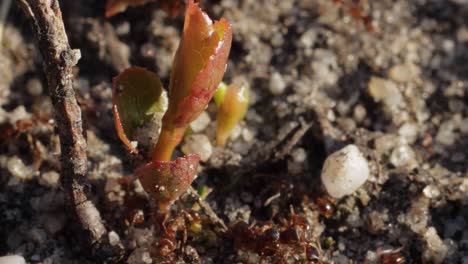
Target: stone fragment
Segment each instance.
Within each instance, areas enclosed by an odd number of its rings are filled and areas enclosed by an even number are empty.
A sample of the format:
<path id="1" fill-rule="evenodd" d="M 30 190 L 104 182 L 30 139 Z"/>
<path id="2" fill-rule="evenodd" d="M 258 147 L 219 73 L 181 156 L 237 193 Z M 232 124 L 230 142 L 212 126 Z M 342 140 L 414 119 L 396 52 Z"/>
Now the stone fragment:
<path id="1" fill-rule="evenodd" d="M 339 198 L 354 193 L 361 185 L 365 183 L 369 176 L 369 167 L 368 162 L 356 145 L 349 145 L 330 155 L 326 160 L 323 167 L 321 177 L 323 183 L 327 191 L 332 197 Z"/>

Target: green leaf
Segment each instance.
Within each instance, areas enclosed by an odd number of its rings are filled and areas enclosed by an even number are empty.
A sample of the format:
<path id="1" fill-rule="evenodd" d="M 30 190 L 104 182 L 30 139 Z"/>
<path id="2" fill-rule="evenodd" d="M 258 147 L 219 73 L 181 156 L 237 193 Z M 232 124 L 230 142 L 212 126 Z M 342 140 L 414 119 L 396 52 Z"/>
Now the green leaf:
<path id="1" fill-rule="evenodd" d="M 153 115 L 157 112 L 164 112 L 167 107 L 167 99 L 161 82 L 155 74 L 143 68 L 137 67 L 131 67 L 114 78 L 113 83 L 113 108 L 115 124 L 119 137 L 125 145 L 129 148 L 131 152 L 137 152 L 135 148 L 131 145 L 130 141 L 136 128 L 143 125 L 150 120 Z"/>

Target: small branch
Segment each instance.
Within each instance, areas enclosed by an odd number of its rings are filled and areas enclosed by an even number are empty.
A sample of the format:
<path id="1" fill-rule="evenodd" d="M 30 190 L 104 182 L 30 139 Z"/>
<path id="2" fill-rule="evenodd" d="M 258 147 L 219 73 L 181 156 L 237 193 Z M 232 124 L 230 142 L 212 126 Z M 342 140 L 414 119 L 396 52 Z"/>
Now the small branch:
<path id="1" fill-rule="evenodd" d="M 31 20 L 34 32 L 36 36 L 39 49 L 43 58 L 44 70 L 47 80 L 50 94 L 55 112 L 55 117 L 61 144 L 61 183 L 66 195 L 68 204 L 82 229 L 87 241 L 91 246 L 95 256 L 105 260 L 120 259 L 123 254 L 123 246 L 119 244 L 113 246 L 108 243 L 108 234 L 98 210 L 88 198 L 85 191 L 87 171 L 86 143 L 82 126 L 81 111 L 76 100 L 73 88 L 73 74 L 72 69 L 77 63 L 80 57 L 80 51 L 71 49 L 69 45 L 63 22 L 58 0 L 18 0 L 24 12 Z"/>
<path id="2" fill-rule="evenodd" d="M 200 206 L 200 212 L 207 216 L 210 222 L 216 226 L 219 232 L 224 233 L 227 231 L 227 227 L 223 220 L 218 217 L 209 204 L 204 201 L 199 195 L 197 191 L 191 187 L 187 190 L 187 191 L 181 198 L 181 200 L 186 201 L 184 202 L 196 203 Z"/>

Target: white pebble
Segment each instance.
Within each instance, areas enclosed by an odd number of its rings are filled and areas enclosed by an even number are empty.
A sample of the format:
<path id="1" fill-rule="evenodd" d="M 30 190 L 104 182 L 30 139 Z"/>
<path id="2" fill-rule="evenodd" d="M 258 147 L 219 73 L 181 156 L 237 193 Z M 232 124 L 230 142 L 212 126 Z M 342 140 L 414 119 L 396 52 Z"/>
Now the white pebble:
<path id="1" fill-rule="evenodd" d="M 413 123 L 405 123 L 399 128 L 398 133 L 399 135 L 405 139 L 409 143 L 413 143 L 416 141 L 418 134 L 418 128 L 417 124 Z"/>
<path id="2" fill-rule="evenodd" d="M 370 95 L 373 97 L 374 101 L 378 102 L 382 101 L 386 106 L 391 107 L 395 107 L 401 105 L 403 100 L 403 97 L 396 84 L 392 81 L 376 77 L 372 77 L 369 83 L 368 88 Z"/>
<path id="3" fill-rule="evenodd" d="M 211 121 L 211 119 L 207 112 L 205 111 L 203 111 L 197 119 L 190 123 L 190 127 L 194 133 L 198 133 L 203 131 L 209 125 Z"/>
<path id="4" fill-rule="evenodd" d="M 270 90 L 273 95 L 281 95 L 284 91 L 286 87 L 286 84 L 283 78 L 280 73 L 276 72 L 273 72 L 270 79 Z"/>
<path id="5" fill-rule="evenodd" d="M 254 137 L 254 135 L 253 131 L 247 128 L 244 128 L 242 131 L 242 137 L 245 142 L 249 142 L 253 141 Z"/>
<path id="6" fill-rule="evenodd" d="M 56 188 L 57 186 L 58 188 L 60 175 L 55 171 L 50 171 L 42 173 L 39 179 L 39 183 L 44 186 L 49 187 Z"/>
<path id="7" fill-rule="evenodd" d="M 110 245 L 114 246 L 118 244 L 120 242 L 120 238 L 118 234 L 114 231 L 110 231 L 112 232 L 109 232 L 108 236 Z"/>
<path id="8" fill-rule="evenodd" d="M 405 167 L 405 166 L 410 168 L 414 166 L 415 162 L 415 154 L 412 148 L 407 145 L 398 145 L 392 152 L 390 157 L 390 161 L 394 166 L 398 168 L 401 167 Z"/>
<path id="9" fill-rule="evenodd" d="M 28 93 L 33 96 L 37 96 L 41 95 L 43 91 L 43 87 L 41 82 L 40 80 L 36 78 L 33 78 L 29 80 L 28 81 L 26 84 L 26 88 Z"/>
<path id="10" fill-rule="evenodd" d="M 428 185 L 423 189 L 423 193 L 426 197 L 431 198 L 435 198 L 439 196 L 440 195 L 440 191 L 439 190 L 436 186 L 432 185 Z"/>
<path id="11" fill-rule="evenodd" d="M 32 169 L 24 164 L 22 160 L 17 157 L 13 157 L 9 158 L 6 165 L 8 170 L 11 174 L 13 177 L 18 178 L 22 180 L 27 180 L 32 178 L 33 177 L 33 173 Z"/>
<path id="12" fill-rule="evenodd" d="M 132 252 L 127 261 L 128 264 L 150 264 L 154 261 L 152 261 L 150 253 L 145 249 L 143 248 L 138 248 Z"/>
<path id="13" fill-rule="evenodd" d="M 330 155 L 326 160 L 323 167 L 321 177 L 323 183 L 327 191 L 332 197 L 339 198 L 351 194 L 357 190 L 361 185 L 365 183 L 369 176 L 369 167 L 366 159 L 356 145 L 349 145 Z"/>
<path id="14" fill-rule="evenodd" d="M 211 144 L 207 136 L 206 135 L 198 134 L 194 134 L 187 138 L 184 145 L 182 147 L 182 152 L 185 154 L 195 153 L 199 155 L 202 161 L 208 161 L 211 156 L 213 152 L 213 149 Z"/>
<path id="15" fill-rule="evenodd" d="M 0 264 L 25 264 L 26 262 L 24 258 L 24 257 L 17 255 L 11 255 L 9 256 L 4 256 L 0 257 Z"/>
<path id="16" fill-rule="evenodd" d="M 392 67 L 389 71 L 389 77 L 395 81 L 400 82 L 408 82 L 414 80 L 420 76 L 421 72 L 420 68 L 416 65 L 412 63 L 403 63 L 405 64 L 396 65 Z"/>

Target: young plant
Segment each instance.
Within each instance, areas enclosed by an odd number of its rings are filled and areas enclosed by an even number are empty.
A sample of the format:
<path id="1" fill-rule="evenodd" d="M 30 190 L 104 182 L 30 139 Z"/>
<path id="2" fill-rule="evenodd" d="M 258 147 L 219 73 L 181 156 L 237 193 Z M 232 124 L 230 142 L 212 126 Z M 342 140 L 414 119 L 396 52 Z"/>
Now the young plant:
<path id="1" fill-rule="evenodd" d="M 230 135 L 237 123 L 241 121 L 247 112 L 249 100 L 249 90 L 246 85 L 232 84 L 228 86 L 221 82 L 216 92 L 214 98 L 218 107 L 217 118 L 217 123 L 216 144 L 221 147 L 225 146 Z"/>
<path id="2" fill-rule="evenodd" d="M 181 195 L 185 192 L 195 178 L 200 157 L 194 153 L 171 161 L 172 154 L 175 148 L 180 142 L 189 124 L 198 117 L 211 99 L 224 74 L 232 40 L 232 29 L 228 21 L 223 18 L 213 23 L 209 17 L 199 8 L 197 4 L 190 0 L 186 10 L 183 34 L 173 62 L 169 87 L 169 101 L 168 108 L 162 119 L 162 126 L 158 141 L 152 153 L 152 161 L 136 171 L 144 189 L 155 201 L 159 209 L 159 214 L 167 215 L 171 204 Z M 161 110 L 163 94 L 159 92 L 162 86 L 157 76 L 140 68 L 132 68 L 125 71 L 114 79 L 114 112 L 117 130 L 122 141 L 132 150 L 128 137 L 134 129 L 149 119 L 151 115 Z"/>

